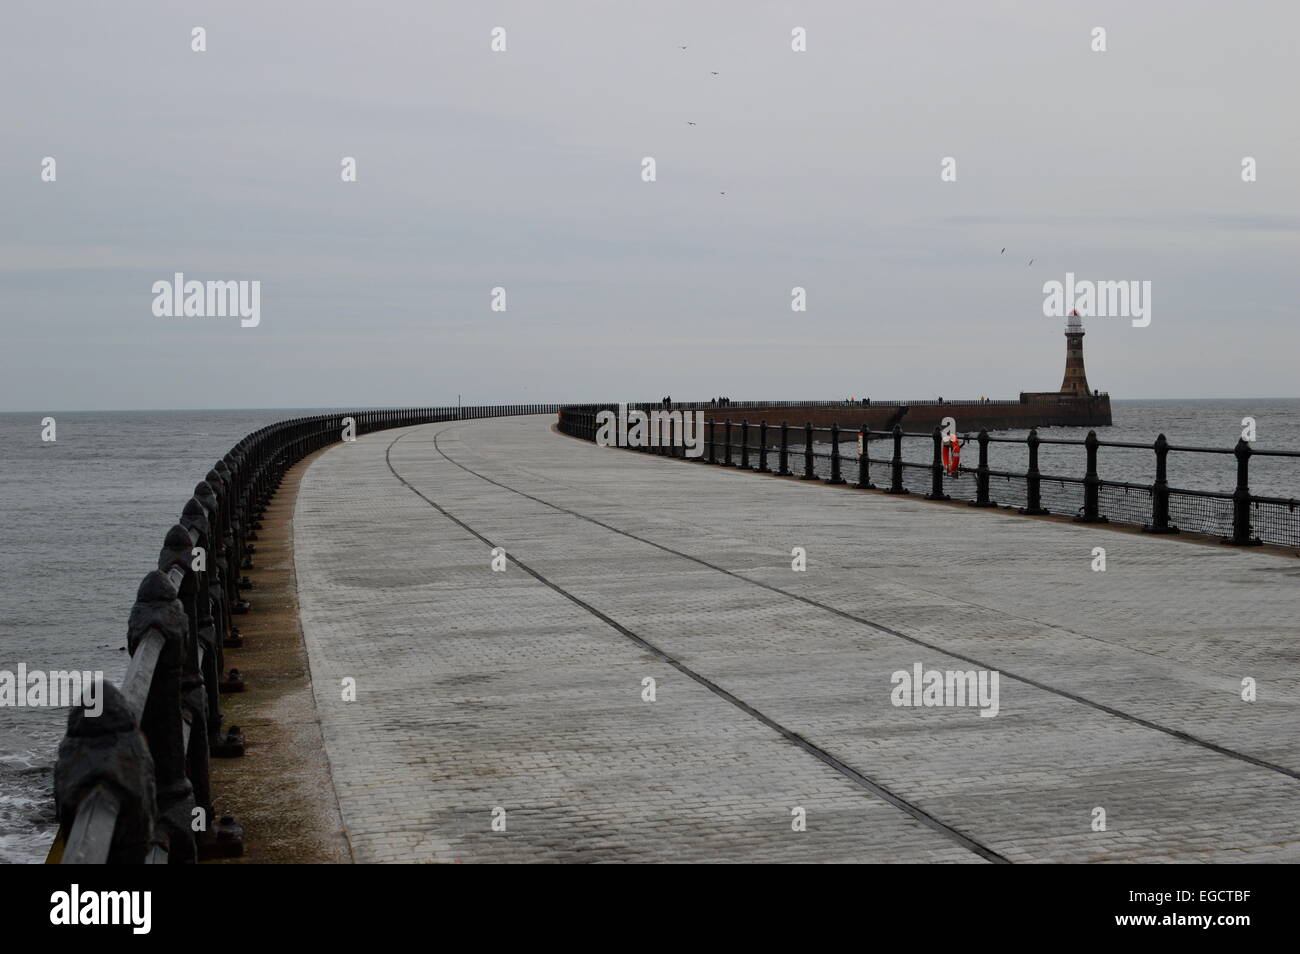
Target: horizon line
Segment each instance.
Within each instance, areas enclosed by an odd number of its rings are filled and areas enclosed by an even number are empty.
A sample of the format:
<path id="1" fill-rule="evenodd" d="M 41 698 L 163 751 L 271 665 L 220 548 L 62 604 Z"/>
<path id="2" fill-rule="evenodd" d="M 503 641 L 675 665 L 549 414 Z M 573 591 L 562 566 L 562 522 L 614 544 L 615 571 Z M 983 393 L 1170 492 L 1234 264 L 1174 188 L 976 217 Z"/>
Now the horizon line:
<path id="1" fill-rule="evenodd" d="M 0 414 L 119 413 L 207 413 L 231 411 L 262 411 L 397 410 L 413 407 L 475 407 L 500 405 L 482 405 L 465 402 L 459 405 L 443 404 L 391 404 L 387 405 L 367 404 L 350 404 L 272 407 L 259 406 L 203 407 L 176 408 L 158 407 L 89 409 L 85 408 L 39 409 L 0 409 Z M 1109 398 L 1113 403 L 1175 401 L 1285 401 L 1300 400 L 1300 395 L 1287 396 L 1157 397 Z M 592 400 L 572 400 L 568 401 L 530 402 L 518 401 L 500 402 L 507 404 L 591 404 Z M 803 399 L 772 398 L 768 399 L 736 399 L 781 401 L 796 400 L 826 400 L 834 403 L 835 399 Z M 964 403 L 966 399 L 953 399 L 945 403 L 957 404 Z M 969 399 L 969 403 L 978 403 L 978 399 Z"/>

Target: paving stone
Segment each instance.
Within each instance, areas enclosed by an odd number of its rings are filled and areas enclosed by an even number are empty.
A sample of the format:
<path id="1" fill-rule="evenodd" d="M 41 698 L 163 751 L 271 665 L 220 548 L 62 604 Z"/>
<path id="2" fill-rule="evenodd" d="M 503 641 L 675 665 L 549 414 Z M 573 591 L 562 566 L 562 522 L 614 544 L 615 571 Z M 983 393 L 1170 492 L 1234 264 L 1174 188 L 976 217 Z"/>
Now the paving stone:
<path id="1" fill-rule="evenodd" d="M 552 432 L 549 417 L 441 423 L 366 435 L 321 455 L 303 478 L 294 521 L 300 604 L 318 708 L 344 823 L 359 861 L 766 861 L 979 862 L 985 859 L 948 833 L 925 826 L 719 694 L 725 692 L 976 843 L 1011 861 L 1299 861 L 1300 665 L 1295 636 L 1297 564 L 1284 558 L 761 476 L 587 444 Z M 999 715 L 988 719 L 972 707 L 894 707 L 891 673 L 924 669 L 999 671 Z M 703 685 L 518 566 L 516 559 L 720 689 Z M 491 571 L 489 546 L 398 481 L 389 463 L 414 489 L 511 555 L 506 572 Z M 1273 765 L 1263 767 L 1141 724 L 1143 720 Z M 791 547 L 807 547 L 808 571 L 791 571 Z M 1258 702 L 1241 701 L 1241 678 L 1258 680 Z M 807 808 L 808 831 L 791 831 L 792 807 Z M 1091 571 L 1093 546 L 1107 548 L 1107 572 Z M 341 701 L 342 678 L 356 679 L 357 701 Z M 1091 831 L 1092 810 L 1106 809 L 1108 831 Z M 644 678 L 657 681 L 657 702 L 641 701 Z M 506 832 L 492 831 L 493 808 L 506 809 Z"/>

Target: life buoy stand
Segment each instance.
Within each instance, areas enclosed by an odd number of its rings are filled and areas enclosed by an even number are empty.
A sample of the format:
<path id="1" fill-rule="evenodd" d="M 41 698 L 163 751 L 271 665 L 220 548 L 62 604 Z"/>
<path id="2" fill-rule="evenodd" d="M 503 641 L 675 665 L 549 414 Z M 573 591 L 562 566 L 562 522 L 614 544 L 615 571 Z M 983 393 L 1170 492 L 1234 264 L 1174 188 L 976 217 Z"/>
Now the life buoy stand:
<path id="1" fill-rule="evenodd" d="M 956 435 L 952 433 L 942 444 L 942 452 L 941 456 L 943 469 L 951 476 L 956 477 L 959 473 L 961 442 Z"/>

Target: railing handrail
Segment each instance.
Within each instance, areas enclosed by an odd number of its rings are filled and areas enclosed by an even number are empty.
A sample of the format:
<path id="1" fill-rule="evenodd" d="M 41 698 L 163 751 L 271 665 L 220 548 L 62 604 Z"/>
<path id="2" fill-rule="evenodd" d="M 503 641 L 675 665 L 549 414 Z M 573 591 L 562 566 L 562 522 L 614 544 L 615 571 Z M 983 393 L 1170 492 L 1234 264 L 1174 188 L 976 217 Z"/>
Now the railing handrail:
<path id="1" fill-rule="evenodd" d="M 1300 549 L 1300 522 L 1288 516 L 1300 509 L 1300 499 L 1250 493 L 1249 462 L 1252 457 L 1300 458 L 1300 451 L 1256 448 L 1242 438 L 1231 448 L 1170 445 L 1162 433 L 1151 443 L 1100 440 L 1093 429 L 1084 438 L 1040 437 L 1036 428 L 1019 437 L 993 437 L 986 430 L 955 432 L 961 442 L 979 441 L 980 467 L 956 463 L 948 476 L 973 473 L 977 476 L 975 506 L 994 506 L 989 494 L 988 477 L 1025 480 L 1028 503 L 1021 512 L 1032 514 L 1047 513 L 1038 499 L 1043 483 L 1082 486 L 1084 501 L 1075 519 L 1087 522 L 1117 521 L 1135 523 L 1130 512 L 1106 513 L 1101 490 L 1139 491 L 1151 496 L 1151 516 L 1143 528 L 1155 533 L 1179 532 L 1170 521 L 1170 500 L 1187 499 L 1231 501 L 1231 533 L 1223 542 L 1246 547 L 1266 541 Z M 846 414 L 847 422 L 815 426 L 808 422 L 790 424 L 805 435 L 802 449 L 789 447 L 789 422 L 727 414 L 731 409 L 834 406 L 838 403 L 731 402 L 722 406 L 703 405 L 717 412 L 708 419 L 701 460 L 732 464 L 732 424 L 742 435 L 741 467 L 747 467 L 751 434 L 761 435 L 760 468 L 764 473 L 769 434 L 780 434 L 780 474 L 786 476 L 789 454 L 801 452 L 805 459 L 803 479 L 815 479 L 813 459 L 830 460 L 829 483 L 841 485 L 842 444 L 862 438 L 856 487 L 871 489 L 868 447 L 881 440 L 893 441 L 893 457 L 887 462 L 893 475 L 887 493 L 907 493 L 903 473 L 924 469 L 932 474 L 928 498 L 947 499 L 942 486 L 945 468 L 939 426 L 927 431 L 903 431 L 899 425 L 877 431 Z M 1208 491 L 1170 486 L 1166 473 L 1169 453 L 1231 455 L 1237 460 L 1237 484 L 1232 491 Z M 1150 485 L 1102 478 L 1096 466 L 1099 450 L 1110 449 L 1155 453 L 1156 475 Z M 1044 444 L 1085 448 L 1088 466 L 1083 476 L 1043 474 L 1037 467 L 1038 447 Z M 595 415 L 603 411 L 617 411 L 618 404 L 568 406 L 560 411 L 561 431 L 594 441 L 596 437 Z M 994 470 L 987 462 L 989 444 L 1020 444 L 1029 448 L 1029 468 L 1024 472 Z M 931 445 L 929 462 L 903 460 L 903 441 L 924 439 Z M 1273 524 L 1256 534 L 1251 515 L 1269 507 L 1287 509 L 1287 515 L 1272 513 Z M 623 405 L 640 410 L 701 410 L 697 405 L 652 403 Z M 1202 519 L 1201 532 L 1217 532 L 1220 525 L 1189 513 L 1187 520 Z M 658 453 L 677 454 L 677 448 L 656 448 Z M 830 443 L 829 450 L 815 450 L 816 443 Z M 830 442 L 818 439 L 830 434 Z M 724 451 L 719 462 L 718 446 Z"/>
<path id="2" fill-rule="evenodd" d="M 837 426 L 841 435 L 862 433 L 876 438 L 892 436 L 892 430 L 863 429 L 860 425 L 832 424 L 830 425 L 813 425 L 813 431 L 829 433 Z M 1189 446 L 1168 444 L 1165 449 L 1170 452 L 1232 455 L 1236 453 L 1235 448 Z M 1102 440 L 1098 438 L 1095 446 L 1102 447 L 1151 451 L 1155 448 L 1155 440 L 1149 443 Z M 1278 449 L 1259 449 L 1251 445 L 1251 456 L 1290 457 L 1300 458 L 1300 452 Z M 1038 443 L 1069 446 L 1087 446 L 1088 438 L 1051 438 L 1039 436 Z M 1028 437 L 1001 437 L 990 434 L 987 439 L 993 443 L 1026 444 Z M 934 431 L 902 431 L 902 437 L 930 440 Z M 957 430 L 958 436 L 965 439 L 974 439 L 980 432 L 972 430 Z"/>

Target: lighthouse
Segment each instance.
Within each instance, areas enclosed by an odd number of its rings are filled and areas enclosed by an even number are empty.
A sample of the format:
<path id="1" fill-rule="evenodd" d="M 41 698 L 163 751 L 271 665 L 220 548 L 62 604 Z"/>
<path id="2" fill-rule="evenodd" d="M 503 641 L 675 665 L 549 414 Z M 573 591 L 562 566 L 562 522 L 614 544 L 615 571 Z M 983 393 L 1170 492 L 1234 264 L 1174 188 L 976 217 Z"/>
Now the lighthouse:
<path id="1" fill-rule="evenodd" d="M 1077 311 L 1071 311 L 1064 332 L 1067 344 L 1065 373 L 1059 392 L 1021 392 L 1020 404 L 1033 406 L 1024 415 L 1022 426 L 1043 427 L 1048 426 L 1083 427 L 1107 426 L 1112 424 L 1109 393 L 1091 391 L 1086 376 L 1083 353 L 1083 338 L 1085 333 L 1082 321 Z"/>
<path id="2" fill-rule="evenodd" d="M 1079 313 L 1075 309 L 1069 316 L 1064 333 L 1067 341 L 1065 373 L 1061 387 L 1061 393 L 1081 397 L 1092 394 L 1087 381 L 1083 353 L 1083 338 L 1085 333 Z"/>

